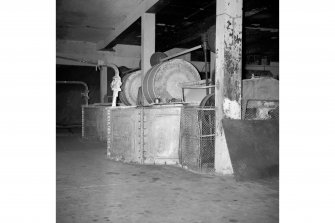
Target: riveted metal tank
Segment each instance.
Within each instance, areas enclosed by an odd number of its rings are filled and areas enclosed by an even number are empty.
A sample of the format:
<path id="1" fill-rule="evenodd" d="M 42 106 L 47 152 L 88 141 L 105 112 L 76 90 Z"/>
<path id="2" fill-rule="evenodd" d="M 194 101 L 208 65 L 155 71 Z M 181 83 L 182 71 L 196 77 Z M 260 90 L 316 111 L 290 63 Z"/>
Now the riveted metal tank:
<path id="1" fill-rule="evenodd" d="M 146 164 L 179 164 L 179 145 L 180 123 L 180 117 L 182 106 L 177 104 L 175 105 L 163 105 L 140 107 L 131 106 L 115 107 L 109 107 L 106 109 L 107 119 L 106 123 L 107 127 L 107 156 L 112 159 L 127 162 L 132 162 Z"/>
<path id="2" fill-rule="evenodd" d="M 97 104 L 83 105 L 82 108 L 82 138 L 90 140 L 94 140 L 101 141 L 105 142 L 107 140 L 106 135 L 107 137 L 107 124 L 106 126 L 107 117 L 106 108 L 111 107 L 111 104 L 103 104 L 95 103 Z"/>
<path id="3" fill-rule="evenodd" d="M 141 74 L 142 74 L 141 70 L 140 70 L 133 72 L 129 73 L 122 77 L 122 80 L 121 91 L 119 95 L 120 99 L 124 104 L 128 106 L 132 105 L 136 105 L 138 90 L 141 85 Z"/>
<path id="4" fill-rule="evenodd" d="M 141 109 L 138 109 L 134 106 L 122 106 L 118 107 L 110 107 L 106 109 L 107 119 L 106 123 L 107 129 L 107 156 L 112 159 L 119 161 L 132 162 L 141 163 L 142 157 L 142 126 L 141 128 L 142 113 Z"/>
<path id="5" fill-rule="evenodd" d="M 182 91 L 181 84 L 186 82 L 199 81 L 200 77 L 199 73 L 195 67 L 190 63 L 184 60 L 180 59 L 174 59 L 158 64 L 152 67 L 146 74 L 143 79 L 142 84 L 142 88 L 143 94 L 148 102 L 149 103 L 154 103 L 154 98 L 160 98 L 162 102 L 166 102 L 173 98 L 178 99 L 182 99 Z M 187 96 L 191 91 L 185 90 L 184 94 Z"/>
<path id="6" fill-rule="evenodd" d="M 179 164 L 179 155 L 180 121 L 180 117 L 181 113 L 182 105 L 174 104 L 176 105 L 159 105 L 148 107 L 144 107 L 143 112 L 143 153 L 143 164 Z"/>

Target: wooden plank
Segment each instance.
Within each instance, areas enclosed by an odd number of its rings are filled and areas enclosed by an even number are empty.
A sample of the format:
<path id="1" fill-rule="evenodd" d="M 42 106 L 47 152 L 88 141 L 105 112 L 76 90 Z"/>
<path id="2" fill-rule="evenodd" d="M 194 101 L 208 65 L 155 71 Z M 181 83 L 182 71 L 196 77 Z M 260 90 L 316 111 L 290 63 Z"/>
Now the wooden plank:
<path id="1" fill-rule="evenodd" d="M 115 29 L 105 40 L 101 41 L 97 44 L 97 48 L 100 50 L 104 48 L 117 37 L 139 18 L 160 0 L 145 0 L 137 6 L 135 7 L 134 12 L 126 17 Z"/>
<path id="2" fill-rule="evenodd" d="M 223 126 L 223 119 L 241 119 L 241 85 L 242 63 L 242 0 L 217 0 L 216 23 L 216 61 L 215 78 L 216 84 L 215 93 L 216 115 L 216 126 L 215 149 L 215 171 L 222 174 L 232 174 L 233 170 Z"/>

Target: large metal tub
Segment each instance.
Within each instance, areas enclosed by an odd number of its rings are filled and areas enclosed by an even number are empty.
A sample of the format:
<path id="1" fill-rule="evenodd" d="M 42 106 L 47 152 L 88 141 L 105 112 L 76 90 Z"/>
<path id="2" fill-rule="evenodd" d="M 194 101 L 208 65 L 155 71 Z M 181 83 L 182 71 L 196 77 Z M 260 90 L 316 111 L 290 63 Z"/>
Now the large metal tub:
<path id="1" fill-rule="evenodd" d="M 93 140 L 103 141 L 106 142 L 107 140 L 107 117 L 106 108 L 111 107 L 111 104 L 101 104 L 97 103 L 97 104 L 86 105 L 82 106 L 82 138 Z"/>
<path id="2" fill-rule="evenodd" d="M 145 164 L 179 164 L 179 144 L 180 122 L 181 105 L 169 105 L 167 106 L 159 106 L 141 107 L 137 108 L 133 107 L 115 108 L 107 108 L 107 127 L 108 131 L 107 144 L 107 153 L 108 157 L 115 160 L 119 160 L 127 162 L 133 162 Z"/>
<path id="3" fill-rule="evenodd" d="M 141 128 L 142 111 L 133 107 L 111 107 L 107 109 L 107 156 L 112 159 L 119 161 L 132 162 L 141 163 L 142 159 L 141 132 Z"/>
<path id="4" fill-rule="evenodd" d="M 133 72 L 129 73 L 122 77 L 122 81 L 121 90 L 119 94 L 119 97 L 122 102 L 126 105 L 128 106 L 132 105 L 136 105 L 139 87 L 141 87 L 141 78 L 142 73 L 141 70 L 140 70 Z"/>
<path id="5" fill-rule="evenodd" d="M 143 163 L 148 164 L 179 164 L 179 147 L 180 125 L 180 118 L 182 105 L 163 105 L 159 106 L 147 107 L 143 109 L 144 114 L 143 121 L 144 135 L 143 133 L 144 140 L 143 151 Z"/>

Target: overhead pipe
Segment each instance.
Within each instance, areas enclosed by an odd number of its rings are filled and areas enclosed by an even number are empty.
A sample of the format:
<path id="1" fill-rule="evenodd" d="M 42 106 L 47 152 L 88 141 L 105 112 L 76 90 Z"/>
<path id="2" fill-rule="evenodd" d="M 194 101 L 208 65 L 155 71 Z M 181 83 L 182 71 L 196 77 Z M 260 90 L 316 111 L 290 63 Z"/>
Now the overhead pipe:
<path id="1" fill-rule="evenodd" d="M 79 59 L 68 57 L 58 56 L 56 55 L 57 58 L 65 59 L 89 64 L 94 65 L 96 66 L 96 70 L 99 67 L 109 67 L 113 69 L 115 73 L 115 77 L 118 78 L 120 77 L 118 68 L 115 64 L 109 63 L 105 64 L 105 62 L 101 60 L 98 60 L 97 62 L 90 60 Z M 87 91 L 87 105 L 88 103 L 88 89 Z M 86 85 L 87 87 L 86 83 L 82 82 Z"/>
<path id="2" fill-rule="evenodd" d="M 57 58 L 69 60 L 77 62 L 85 63 L 89 64 L 94 65 L 97 67 L 105 66 L 108 67 L 112 68 L 115 72 L 116 75 L 119 76 L 119 71 L 116 65 L 115 65 L 111 63 L 109 63 L 105 64 L 104 61 L 100 60 L 99 59 L 97 64 L 96 62 L 89 60 L 79 59 L 68 57 L 60 56 L 56 55 Z"/>
<path id="3" fill-rule="evenodd" d="M 85 97 L 85 105 L 88 105 L 88 98 L 89 100 L 88 92 L 89 94 L 88 86 L 85 82 L 79 81 L 56 81 L 56 84 L 76 84 L 83 85 L 85 88 L 85 92 L 80 94 Z"/>
<path id="4" fill-rule="evenodd" d="M 119 76 L 119 72 L 118 67 L 114 64 L 110 63 L 106 63 L 105 65 L 104 61 L 100 60 L 98 60 L 98 62 L 97 66 L 100 67 L 109 67 L 113 69 L 115 74 L 115 76 Z"/>
<path id="5" fill-rule="evenodd" d="M 121 79 L 119 75 L 120 73 L 117 66 L 115 64 L 109 63 L 105 63 L 104 61 L 100 60 L 98 60 L 98 64 L 97 67 L 109 67 L 113 69 L 115 74 L 112 81 L 110 86 L 113 92 L 113 100 L 112 104 L 115 105 L 116 105 L 116 98 L 120 90 L 120 86 L 122 85 Z M 100 92 L 101 96 L 103 95 L 103 92 Z M 117 86 L 115 85 L 117 82 Z M 101 82 L 100 84 L 102 84 Z"/>
<path id="6" fill-rule="evenodd" d="M 56 55 L 56 59 L 57 58 L 68 60 L 77 62 L 82 63 L 84 63 L 92 65 L 96 65 L 97 64 L 91 61 L 88 61 L 83 59 L 79 59 L 68 57 L 60 56 Z"/>

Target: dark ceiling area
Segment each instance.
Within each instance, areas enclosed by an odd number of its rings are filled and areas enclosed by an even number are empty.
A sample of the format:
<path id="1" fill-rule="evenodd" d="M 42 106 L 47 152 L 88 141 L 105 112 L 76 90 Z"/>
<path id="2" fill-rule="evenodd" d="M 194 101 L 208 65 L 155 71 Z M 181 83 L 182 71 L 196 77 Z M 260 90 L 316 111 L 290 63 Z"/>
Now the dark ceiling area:
<path id="1" fill-rule="evenodd" d="M 162 0 L 148 11 L 156 14 L 156 51 L 165 51 L 175 47 L 186 48 L 190 48 L 201 44 L 201 37 L 211 26 L 215 25 L 216 13 L 216 0 Z M 279 53 L 279 0 L 243 0 L 243 20 L 244 56 L 257 56 L 262 57 L 266 56 L 270 61 L 278 61 Z M 139 19 L 133 24 L 117 38 L 106 47 L 107 51 L 117 44 L 141 45 L 141 21 Z"/>

